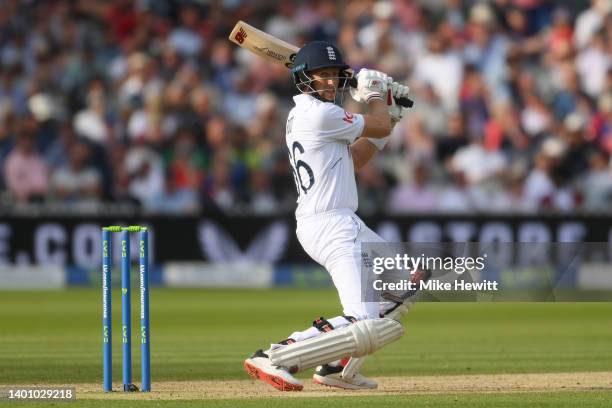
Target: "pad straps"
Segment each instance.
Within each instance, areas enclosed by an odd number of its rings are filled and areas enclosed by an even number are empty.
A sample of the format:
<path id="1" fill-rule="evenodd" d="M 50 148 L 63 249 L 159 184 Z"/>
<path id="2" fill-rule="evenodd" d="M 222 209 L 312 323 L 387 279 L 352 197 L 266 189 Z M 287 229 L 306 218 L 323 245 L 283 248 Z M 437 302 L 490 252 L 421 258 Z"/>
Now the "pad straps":
<path id="1" fill-rule="evenodd" d="M 322 333 L 331 331 L 335 328 L 322 316 L 317 319 L 313 321 L 313 326 L 318 329 Z"/>

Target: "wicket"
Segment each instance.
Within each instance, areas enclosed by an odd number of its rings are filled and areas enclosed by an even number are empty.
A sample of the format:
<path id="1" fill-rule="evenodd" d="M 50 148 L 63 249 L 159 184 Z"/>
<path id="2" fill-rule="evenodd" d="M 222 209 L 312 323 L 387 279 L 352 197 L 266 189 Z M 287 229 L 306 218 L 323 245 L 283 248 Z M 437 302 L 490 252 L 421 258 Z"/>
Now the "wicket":
<path id="1" fill-rule="evenodd" d="M 112 263 L 112 232 L 120 232 L 121 246 L 121 289 L 122 311 L 123 391 L 135 391 L 139 390 L 132 382 L 131 335 L 130 269 L 131 265 L 130 250 L 130 232 L 139 232 L 139 265 L 140 287 L 140 331 L 141 353 L 141 376 L 142 382 L 141 391 L 146 392 L 150 391 L 151 386 L 150 369 L 149 287 L 148 248 L 148 232 L 146 227 L 134 226 L 125 227 L 117 226 L 102 227 L 102 273 L 103 305 L 102 309 L 103 319 L 103 387 L 105 392 L 112 392 L 112 283 L 111 279 Z"/>

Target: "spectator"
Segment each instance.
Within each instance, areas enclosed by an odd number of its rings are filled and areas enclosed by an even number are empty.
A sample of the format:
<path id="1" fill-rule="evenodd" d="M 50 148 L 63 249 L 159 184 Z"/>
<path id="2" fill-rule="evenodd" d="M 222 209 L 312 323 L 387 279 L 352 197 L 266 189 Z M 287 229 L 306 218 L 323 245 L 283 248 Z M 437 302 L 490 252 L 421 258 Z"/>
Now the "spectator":
<path id="1" fill-rule="evenodd" d="M 436 155 L 437 159 L 441 164 L 445 164 L 449 158 L 451 158 L 456 152 L 458 150 L 469 143 L 469 141 L 465 129 L 464 119 L 460 112 L 457 111 L 450 115 L 448 123 L 448 131 L 446 135 L 439 139 L 437 146 L 437 151 Z"/>
<path id="2" fill-rule="evenodd" d="M 79 204 L 99 201 L 102 193 L 101 181 L 102 177 L 100 173 L 91 163 L 91 150 L 88 144 L 83 141 L 77 141 L 70 146 L 68 161 L 65 165 L 55 171 L 51 177 L 51 187 L 52 193 L 55 198 L 67 203 Z"/>
<path id="3" fill-rule="evenodd" d="M 454 174 L 461 174 L 460 181 L 472 185 L 483 182 L 500 174 L 506 169 L 506 161 L 501 153 L 485 149 L 482 141 L 474 140 L 472 143 L 457 150 L 457 151 L 449 163 Z"/>
<path id="4" fill-rule="evenodd" d="M 283 2 L 110 1 L 0 2 L 0 179 L 0 196 L 14 206 L 27 201 L 120 202 L 150 211 L 179 212 L 209 210 L 208 203 L 230 213 L 264 213 L 294 210 L 296 194 L 284 141 L 285 119 L 296 90 L 284 65 L 272 65 L 227 41 L 227 34 L 239 15 L 254 25 L 289 35 L 286 39 L 299 45 L 316 38 L 336 42 L 356 72 L 365 66 L 386 71 L 397 80 L 410 85 L 415 106 L 395 129 L 384 154 L 363 171 L 362 212 L 369 213 L 393 208 L 401 212 L 436 193 L 440 201 L 436 211 L 553 211 L 577 209 L 584 197 L 584 209 L 597 207 L 596 200 L 604 200 L 607 173 L 602 164 L 612 154 L 612 70 L 609 57 L 612 40 L 612 8 L 610 0 L 564 3 L 561 7 L 542 0 L 481 2 L 453 0 L 420 1 L 354 0 L 348 8 L 326 1 Z M 31 158 L 47 170 L 37 191 L 16 196 L 15 190 L 32 183 L 9 183 L 14 156 L 23 159 L 23 144 L 31 143 Z M 344 109 L 362 113 L 365 107 L 346 96 Z M 406 197 L 419 191 L 418 200 L 408 202 Z M 394 201 L 386 203 L 393 184 Z"/>
<path id="5" fill-rule="evenodd" d="M 430 84 L 426 84 L 422 92 L 422 98 L 406 120 L 410 120 L 417 115 L 423 122 L 423 126 L 425 131 L 438 139 L 447 132 L 448 120 L 448 115 L 434 89 Z"/>
<path id="6" fill-rule="evenodd" d="M 459 89 L 463 75 L 463 67 L 460 59 L 448 49 L 448 45 L 444 41 L 438 34 L 434 34 L 429 38 L 428 45 L 428 52 L 416 61 L 414 72 L 413 80 L 420 84 L 428 84 L 433 87 L 436 93 L 441 99 L 444 107 L 448 110 L 454 110 L 457 106 L 457 101 L 459 93 Z M 444 78 L 443 82 L 440 78 Z"/>
<path id="7" fill-rule="evenodd" d="M 370 163 L 363 167 L 359 173 L 357 173 L 358 179 L 357 185 L 359 201 L 359 210 L 364 214 L 373 214 L 380 208 L 384 208 L 388 201 L 386 195 L 380 193 L 388 191 L 387 183 L 382 172 L 377 167 Z"/>
<path id="8" fill-rule="evenodd" d="M 165 183 L 163 163 L 161 157 L 154 151 L 144 146 L 131 148 L 124 156 L 120 171 L 125 172 L 123 175 L 127 181 L 125 188 L 131 197 L 137 199 L 142 204 L 145 209 L 152 209 L 156 207 L 157 200 L 160 200 L 165 192 Z"/>
<path id="9" fill-rule="evenodd" d="M 438 210 L 443 213 L 453 213 L 457 214 L 475 212 L 479 207 L 483 207 L 485 203 L 484 197 L 481 196 L 477 197 L 478 193 L 477 189 L 468 185 L 465 175 L 458 171 L 452 171 L 451 174 L 453 182 L 444 186 L 439 195 Z"/>
<path id="10" fill-rule="evenodd" d="M 496 32 L 497 21 L 489 6 L 485 3 L 478 3 L 470 9 L 470 23 L 468 27 L 468 34 L 470 37 L 470 41 L 465 48 L 463 54 L 463 58 L 466 63 L 475 67 L 483 76 L 491 92 L 496 99 L 501 98 L 505 98 L 509 95 L 504 82 L 505 72 L 505 63 L 510 44 L 507 37 L 501 35 Z"/>
<path id="11" fill-rule="evenodd" d="M 480 73 L 472 66 L 467 66 L 463 83 L 462 83 L 459 97 L 460 109 L 464 116 L 466 121 L 466 129 L 467 133 L 470 138 L 479 138 L 485 131 L 485 126 L 490 116 L 490 102 L 491 100 L 488 89 Z"/>
<path id="12" fill-rule="evenodd" d="M 47 171 L 47 167 L 43 159 L 36 151 L 34 145 L 34 139 L 32 135 L 27 133 L 22 133 L 17 137 L 17 141 L 15 147 L 5 160 L 4 171 L 5 179 L 8 190 L 17 202 L 22 203 L 32 201 L 39 201 L 43 199 L 48 189 L 47 179 L 48 175 Z"/>
<path id="13" fill-rule="evenodd" d="M 612 205 L 612 168 L 609 157 L 604 152 L 592 152 L 589 162 L 590 167 L 584 181 L 583 193 L 585 201 L 584 205 L 586 210 L 591 211 L 605 211 L 610 209 Z"/>
<path id="14" fill-rule="evenodd" d="M 221 210 L 227 213 L 230 213 L 234 211 L 236 203 L 235 196 L 231 187 L 230 180 L 230 174 L 227 159 L 224 155 L 218 155 L 214 160 L 212 170 L 206 182 L 208 194 L 214 204 Z"/>
<path id="15" fill-rule="evenodd" d="M 190 192 L 190 194 L 196 194 L 197 190 L 202 183 L 204 178 L 205 157 L 196 147 L 196 139 L 194 134 L 188 129 L 180 129 L 173 143 L 172 149 L 169 153 L 168 162 L 167 173 L 172 186 L 177 190 L 185 190 Z"/>
<path id="16" fill-rule="evenodd" d="M 528 175 L 525 184 L 525 191 L 524 193 L 525 205 L 532 210 L 559 209 L 566 209 L 569 205 L 565 192 L 559 190 L 557 184 L 558 178 L 559 165 L 566 152 L 567 147 L 565 143 L 559 139 L 553 138 L 548 138 L 542 145 L 542 147 L 535 160 L 535 166 Z"/>
<path id="17" fill-rule="evenodd" d="M 195 4 L 189 3 L 183 3 L 178 9 L 180 25 L 175 28 L 170 34 L 169 39 L 169 44 L 180 54 L 184 57 L 195 57 L 200 53 L 205 45 L 204 41 L 199 32 L 198 22 L 200 19 L 200 13 L 198 8 Z"/>
<path id="18" fill-rule="evenodd" d="M 593 35 L 588 45 L 581 50 L 576 59 L 576 63 L 577 71 L 580 77 L 582 87 L 589 96 L 596 97 L 601 94 L 604 89 L 605 82 L 608 71 L 612 68 L 612 58 L 609 47 L 607 47 L 603 31 L 601 31 Z"/>
<path id="19" fill-rule="evenodd" d="M 607 152 L 608 154 L 612 154 L 612 91 L 609 91 L 598 99 L 598 112 L 593 117 L 590 126 L 590 130 L 591 138 L 601 150 Z"/>
<path id="20" fill-rule="evenodd" d="M 586 139 L 586 120 L 579 113 L 572 113 L 564 120 L 564 128 L 562 132 L 562 137 L 567 147 L 567 151 L 562 162 L 560 171 L 570 180 L 572 180 L 579 176 L 583 175 L 588 168 L 589 157 L 592 151 L 592 148 Z"/>
<path id="21" fill-rule="evenodd" d="M 415 167 L 413 173 L 413 181 L 410 183 L 401 183 L 391 190 L 388 207 L 389 211 L 397 214 L 415 212 L 426 212 L 437 211 L 439 200 L 438 192 L 432 186 L 430 182 L 430 171 L 425 163 L 418 163 Z"/>
<path id="22" fill-rule="evenodd" d="M 612 3 L 608 0 L 591 0 L 591 6 L 579 14 L 576 20 L 576 25 L 574 33 L 574 44 L 579 49 L 586 47 L 590 42 L 593 36 L 603 25 L 605 20 L 605 16 L 612 10 Z"/>
<path id="23" fill-rule="evenodd" d="M 77 134 L 86 138 L 93 142 L 102 144 L 108 142 L 110 138 L 109 126 L 106 120 L 106 116 L 105 97 L 102 89 L 95 87 L 89 91 L 87 96 L 86 109 L 77 113 L 74 119 L 74 127 Z"/>
<path id="24" fill-rule="evenodd" d="M 277 213 L 279 205 L 271 191 L 269 185 L 269 179 L 266 172 L 260 170 L 256 170 L 251 173 L 251 183 L 253 187 L 251 197 L 250 204 L 253 209 L 253 213 L 257 215 L 271 215 Z"/>
<path id="25" fill-rule="evenodd" d="M 404 37 L 403 33 L 394 26 L 394 5 L 392 1 L 381 0 L 376 2 L 373 6 L 372 11 L 373 21 L 361 29 L 358 34 L 358 40 L 370 61 L 377 62 L 378 48 L 382 38 L 386 37 L 392 41 L 401 42 L 401 38 Z M 395 42 L 392 46 L 397 49 Z"/>

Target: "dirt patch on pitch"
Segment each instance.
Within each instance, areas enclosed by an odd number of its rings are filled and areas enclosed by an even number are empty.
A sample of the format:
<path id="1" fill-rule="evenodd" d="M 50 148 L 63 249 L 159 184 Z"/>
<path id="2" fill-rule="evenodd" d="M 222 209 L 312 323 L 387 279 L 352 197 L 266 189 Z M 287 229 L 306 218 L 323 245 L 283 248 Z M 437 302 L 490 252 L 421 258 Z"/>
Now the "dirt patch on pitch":
<path id="1" fill-rule="evenodd" d="M 481 393 L 544 392 L 571 391 L 612 390 L 612 372 L 593 372 L 589 373 L 501 374 L 488 374 L 437 376 L 399 377 L 378 377 L 379 388 L 375 390 L 348 391 L 316 385 L 304 380 L 304 390 L 300 392 L 280 392 L 261 382 L 248 380 L 153 382 L 152 387 L 153 391 L 149 393 L 125 393 L 121 392 L 107 393 L 100 392 L 101 384 L 77 384 L 77 398 L 81 399 L 176 400 L 223 399 L 246 398 L 315 397 L 338 396 L 376 395 L 446 394 Z M 115 389 L 120 389 L 120 384 L 116 384 Z"/>

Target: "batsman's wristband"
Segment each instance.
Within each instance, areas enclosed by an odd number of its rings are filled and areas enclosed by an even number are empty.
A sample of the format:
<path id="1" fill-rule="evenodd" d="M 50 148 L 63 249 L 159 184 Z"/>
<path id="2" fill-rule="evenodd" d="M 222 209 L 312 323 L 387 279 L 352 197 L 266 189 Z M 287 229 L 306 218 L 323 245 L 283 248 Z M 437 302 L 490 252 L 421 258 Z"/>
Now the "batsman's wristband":
<path id="1" fill-rule="evenodd" d="M 391 136 L 387 136 L 383 138 L 367 138 L 369 142 L 373 144 L 379 151 L 382 151 L 386 145 L 390 137 Z"/>

